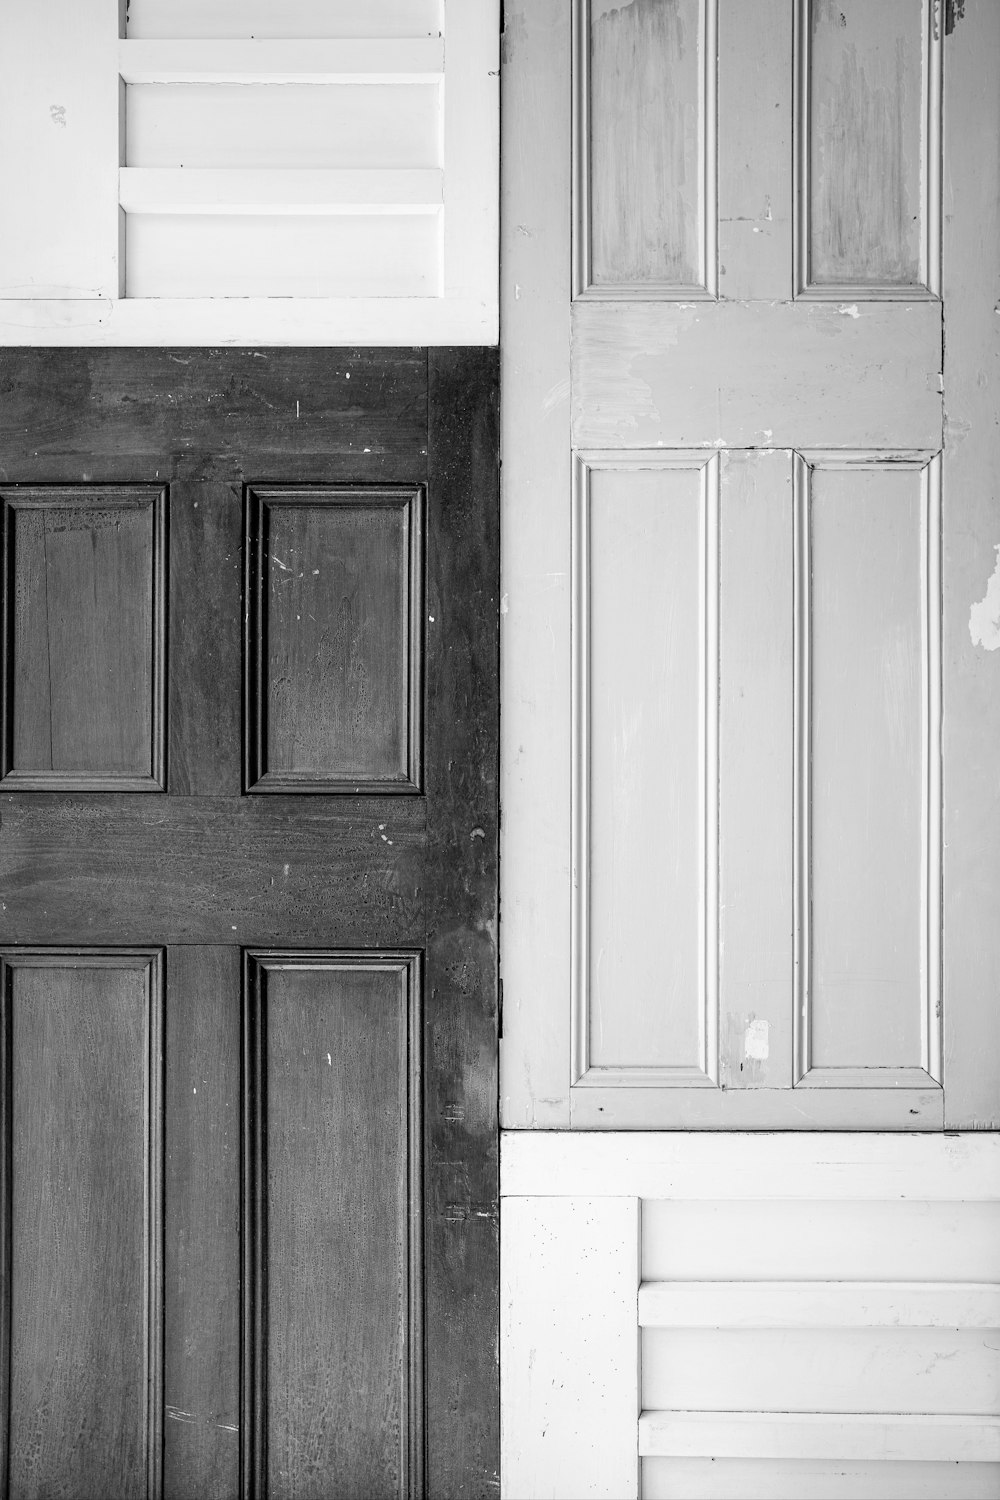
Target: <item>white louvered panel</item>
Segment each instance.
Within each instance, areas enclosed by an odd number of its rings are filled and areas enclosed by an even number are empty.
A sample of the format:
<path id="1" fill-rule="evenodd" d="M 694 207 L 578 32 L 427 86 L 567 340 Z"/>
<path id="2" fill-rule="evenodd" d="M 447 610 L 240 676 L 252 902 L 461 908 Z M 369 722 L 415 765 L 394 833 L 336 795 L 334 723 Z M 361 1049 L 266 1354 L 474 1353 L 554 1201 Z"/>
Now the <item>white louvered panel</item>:
<path id="1" fill-rule="evenodd" d="M 642 1492 L 646 1500 L 755 1497 L 820 1500 L 824 1497 L 962 1497 L 1000 1494 L 1000 1206 L 995 1201 L 827 1200 L 796 1196 L 811 1186 L 792 1177 L 778 1200 L 652 1200 L 642 1204 L 642 1281 L 638 1298 L 642 1377 Z"/>
<path id="2" fill-rule="evenodd" d="M 45 19 L 53 42 L 44 65 L 32 54 L 28 0 L 0 9 L 0 44 L 6 56 L 27 56 L 17 100 L 0 106 L 0 130 L 13 145 L 0 163 L 0 198 L 17 212 L 19 244 L 0 243 L 0 339 L 16 343 L 491 343 L 497 338 L 498 0 L 373 0 L 361 7 L 342 0 L 198 0 L 131 0 L 121 34 L 117 0 L 55 0 Z M 57 109 L 51 136 L 26 128 L 75 75 L 76 58 L 62 58 L 60 39 L 78 26 L 101 38 L 88 52 L 84 103 Z M 88 212 L 69 216 L 64 208 L 74 181 L 87 183 Z M 28 188 L 51 181 L 52 194 Z M 18 129 L 4 128 L 13 109 Z"/>

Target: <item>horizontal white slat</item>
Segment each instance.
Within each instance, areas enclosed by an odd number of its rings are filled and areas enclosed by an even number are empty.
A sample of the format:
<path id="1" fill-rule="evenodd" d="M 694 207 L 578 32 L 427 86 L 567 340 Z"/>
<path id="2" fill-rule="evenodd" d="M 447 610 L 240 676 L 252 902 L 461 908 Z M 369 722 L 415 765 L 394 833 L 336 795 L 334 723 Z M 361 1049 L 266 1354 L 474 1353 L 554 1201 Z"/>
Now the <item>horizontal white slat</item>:
<path id="1" fill-rule="evenodd" d="M 648 1328 L 723 1328 L 740 1329 L 910 1327 L 918 1328 L 975 1329 L 1000 1328 L 1000 1285 L 994 1283 L 745 1281 L 671 1281 L 643 1283 L 639 1293 L 639 1324 Z"/>
<path id="2" fill-rule="evenodd" d="M 779 1500 L 923 1500 L 995 1500 L 1000 1493 L 1000 1464 L 970 1463 L 794 1459 L 710 1458 L 672 1458 L 652 1457 L 643 1460 L 641 1493 L 645 1500 Z"/>
<path id="3" fill-rule="evenodd" d="M 927 1201 L 1000 1200 L 1000 1133 L 948 1137 L 917 1135 L 844 1133 L 802 1134 L 659 1132 L 588 1133 L 507 1131 L 501 1152 L 501 1192 L 505 1195 L 630 1195 L 654 1199 L 794 1199 L 879 1200 L 907 1198 Z"/>
<path id="4" fill-rule="evenodd" d="M 855 1413 L 920 1413 L 1000 1415 L 1000 1335 L 979 1329 L 891 1328 L 702 1328 L 642 1329 L 642 1405 L 649 1409 L 694 1408 L 703 1411 L 738 1411 Z"/>
<path id="5" fill-rule="evenodd" d="M 137 38 L 254 37 L 413 36 L 438 34 L 441 29 L 441 0 L 351 0 L 256 0 L 129 0 L 127 36 Z"/>
<path id="6" fill-rule="evenodd" d="M 839 1199 L 829 1201 L 778 1199 L 715 1201 L 646 1199 L 642 1211 L 643 1279 L 647 1281 L 682 1280 L 1000 1282 L 1000 1201 L 925 1201 L 898 1197 L 884 1201 Z"/>
<path id="7" fill-rule="evenodd" d="M 126 83 L 281 83 L 326 82 L 333 78 L 375 81 L 429 78 L 443 73 L 444 43 L 439 38 L 351 38 L 152 40 L 122 40 L 119 45 L 119 74 Z"/>
<path id="8" fill-rule="evenodd" d="M 442 174 L 439 170 L 359 169 L 214 169 L 121 167 L 119 190 L 120 205 L 128 212 L 151 214 L 293 214 L 297 215 L 435 213 L 442 203 Z"/>
<path id="9" fill-rule="evenodd" d="M 992 1417 L 922 1415 L 890 1416 L 863 1414 L 765 1414 L 754 1412 L 722 1412 L 646 1410 L 639 1419 L 639 1451 L 642 1456 L 690 1456 L 932 1461 L 957 1462 L 1000 1462 L 1000 1419 Z"/>
<path id="10" fill-rule="evenodd" d="M 496 301 L 468 289 L 441 300 L 424 297 L 322 297 L 298 300 L 276 296 L 228 298 L 200 296 L 172 299 L 157 297 L 76 300 L 0 299 L 0 345 L 94 347 L 180 344 L 200 347 L 229 346 L 376 344 L 395 346 L 442 344 L 471 345 L 497 343 L 498 317 Z"/>

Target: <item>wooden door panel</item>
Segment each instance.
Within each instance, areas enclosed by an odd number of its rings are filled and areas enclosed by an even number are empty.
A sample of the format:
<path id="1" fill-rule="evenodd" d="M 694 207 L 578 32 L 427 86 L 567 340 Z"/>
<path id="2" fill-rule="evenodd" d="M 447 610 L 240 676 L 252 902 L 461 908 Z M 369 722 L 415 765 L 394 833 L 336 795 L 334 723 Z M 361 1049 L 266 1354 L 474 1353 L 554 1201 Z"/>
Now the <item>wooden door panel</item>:
<path id="1" fill-rule="evenodd" d="M 241 954 L 237 946 L 200 946 L 178 943 L 166 949 L 167 1014 L 164 1097 L 164 1256 L 163 1495 L 228 1500 L 241 1493 L 241 1305 L 242 1186 L 239 1165 L 243 1148 Z"/>
<path id="2" fill-rule="evenodd" d="M 419 791 L 422 759 L 423 495 L 422 490 L 284 490 L 252 488 L 247 494 L 248 623 L 247 646 L 247 788 L 253 791 Z"/>
<path id="3" fill-rule="evenodd" d="M 2 1156 L 5 1260 L 2 1290 L 5 1377 L 4 1472 L 12 1500 L 50 1494 L 71 1476 L 76 1493 L 142 1497 L 158 1490 L 162 1340 L 160 1296 L 162 977 L 161 954 L 6 949 L 1 959 L 5 1100 Z"/>
<path id="4" fill-rule="evenodd" d="M 222 481 L 173 479 L 169 488 L 170 542 L 169 688 L 167 789 L 173 796 L 236 796 L 242 787 L 243 609 L 243 486 Z"/>
<path id="5" fill-rule="evenodd" d="M 799 55 L 797 74 L 800 292 L 835 297 L 852 291 L 911 297 L 917 287 L 932 295 L 940 292 L 940 123 L 942 47 L 937 9 L 925 0 L 889 0 L 872 7 L 858 0 L 835 5 L 819 0 L 798 0 L 796 15 Z"/>
<path id="6" fill-rule="evenodd" d="M 507 298 L 509 568 L 509 962 L 519 998 L 504 1039 L 506 1121 L 520 1126 L 917 1129 L 996 1121 L 995 973 L 996 799 L 991 785 L 993 628 L 987 622 L 996 537 L 992 490 L 996 353 L 987 334 L 997 301 L 994 225 L 980 207 L 996 184 L 995 113 L 985 78 L 997 55 L 994 19 L 922 0 L 836 6 L 821 0 L 708 0 L 704 6 L 576 0 L 568 17 L 543 1 L 543 15 L 518 8 L 506 67 L 518 108 L 506 122 Z M 591 544 L 591 573 L 579 568 L 581 514 L 570 473 L 704 461 L 718 452 L 718 847 L 707 825 L 703 856 L 668 795 L 693 783 L 672 759 L 679 743 L 698 755 L 702 781 L 715 775 L 702 698 L 689 692 L 676 720 L 667 707 L 677 684 L 657 673 L 656 649 L 611 671 L 629 620 L 694 651 L 675 584 L 679 553 L 695 565 L 666 500 L 628 552 Z M 581 1064 L 592 1021 L 581 996 L 591 983 L 596 1034 L 614 1048 L 621 1078 Z M 691 1087 L 679 1089 L 699 1014 L 719 1047 Z M 698 970 L 690 957 L 714 922 L 720 939 Z M 650 95 L 649 140 L 636 127 L 636 99 Z M 985 164 L 984 189 L 962 144 L 971 135 Z M 622 546 L 631 524 L 623 489 L 616 520 Z M 717 1009 L 702 977 L 718 963 Z M 629 740 L 614 731 L 629 692 Z M 588 794 L 565 801 L 566 774 Z"/>
<path id="7" fill-rule="evenodd" d="M 148 1093 L 135 1095 L 138 1126 L 126 1119 L 118 1154 L 145 1130 L 141 1172 L 105 1188 L 107 1232 L 128 1246 L 144 1234 L 137 1275 L 141 1312 L 126 1318 L 130 1365 L 105 1361 L 100 1390 L 80 1386 L 81 1422 L 93 1406 L 126 1411 L 127 1452 L 107 1466 L 112 1492 L 186 1500 L 189 1495 L 486 1495 L 496 1489 L 496 740 L 498 723 L 498 521 L 494 351 L 121 351 L 0 355 L 0 379 L 25 406 L 29 440 L 0 417 L 2 489 L 14 514 L 15 564 L 23 495 L 70 493 L 75 505 L 109 504 L 127 486 L 149 537 L 151 505 L 161 507 L 163 545 L 149 543 L 106 587 L 121 615 L 121 600 L 153 600 L 140 620 L 160 620 L 162 790 L 100 780 L 100 789 L 4 790 L 0 796 L 0 940 L 13 956 L 43 944 L 73 984 L 91 961 L 132 973 L 136 951 L 167 950 L 161 1033 L 135 1059 L 127 1026 L 100 1064 L 93 1051 L 104 1035 L 84 1009 L 74 1023 L 95 1032 L 72 1066 L 113 1128 L 128 1060 Z M 111 1417 L 93 1423 L 95 1468 L 78 1479 L 68 1438 L 48 1440 L 41 1488 L 17 1487 L 32 1439 L 20 1415 L 32 1401 L 31 1360 L 40 1355 L 70 1379 L 59 1334 L 16 1324 L 28 1303 L 3 1282 L 3 1317 L 14 1316 L 14 1359 L 0 1359 L 0 1413 L 9 1407 L 12 1494 L 67 1494 L 91 1500 Z M 77 1245 L 73 1272 L 106 1323 L 132 1284 L 102 1279 L 95 1242 Z M 14 1244 L 23 1248 L 35 1231 L 6 1156 L 1 1199 Z M 13 1100 L 16 1153 L 20 1083 L 14 987 L 15 1046 L 5 1048 L 5 1107 Z M 24 1148 L 43 1182 L 62 1144 L 33 1137 Z M 45 595 L 36 567 L 6 596 L 15 611 Z M 86 555 L 68 575 L 67 596 L 87 620 Z M 58 1051 L 36 1056 L 29 1084 L 58 1081 Z M 88 1155 L 93 1131 L 82 1134 L 68 1160 Z M 93 721 L 112 735 L 106 694 Z M 150 1396 L 134 1350 L 153 1362 Z M 67 1408 L 60 1395 L 51 1417 L 56 1433 Z M 44 1275 L 58 1289 L 62 1261 Z"/>
<path id="8" fill-rule="evenodd" d="M 246 1162 L 245 1309 L 247 1388 L 244 1393 L 244 1437 L 248 1467 L 265 1477 L 269 1497 L 345 1495 L 388 1497 L 411 1491 L 422 1461 L 420 956 L 368 953 L 249 953 L 245 991 Z"/>
<path id="9" fill-rule="evenodd" d="M 10 488 L 1 493 L 7 586 L 4 628 L 4 721 L 7 726 L 3 783 L 10 789 L 126 788 L 151 791 L 163 786 L 163 724 L 165 568 L 165 497 L 161 488 Z"/>

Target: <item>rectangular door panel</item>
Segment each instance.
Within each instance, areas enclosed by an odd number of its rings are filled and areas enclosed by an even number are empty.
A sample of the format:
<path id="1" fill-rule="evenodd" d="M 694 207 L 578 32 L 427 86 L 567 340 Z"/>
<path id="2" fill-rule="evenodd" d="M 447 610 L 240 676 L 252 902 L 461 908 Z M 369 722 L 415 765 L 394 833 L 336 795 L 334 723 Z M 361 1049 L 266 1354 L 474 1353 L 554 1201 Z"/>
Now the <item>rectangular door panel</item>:
<path id="1" fill-rule="evenodd" d="M 248 1468 L 260 1476 L 270 1500 L 338 1494 L 372 1497 L 407 1496 L 422 1462 L 419 962 L 416 955 L 301 953 L 247 955 L 245 1006 L 247 1114 L 244 1271 L 245 1389 L 244 1437 Z"/>
<path id="2" fill-rule="evenodd" d="M 11 1500 L 62 1493 L 68 1475 L 78 1495 L 111 1494 L 145 1500 L 160 1493 L 161 1310 L 160 1306 L 162 965 L 159 953 L 5 949 L 1 959 L 4 1067 L 3 1215 L 7 1260 L 3 1290 L 5 1357 L 0 1371 L 6 1467 Z"/>
<path id="3" fill-rule="evenodd" d="M 421 490 L 282 490 L 253 488 L 247 494 L 247 789 L 254 791 L 414 791 L 420 788 L 423 501 Z"/>
<path id="4" fill-rule="evenodd" d="M 714 708 L 717 698 L 717 621 L 713 605 L 718 562 L 718 465 L 693 455 L 651 455 L 632 465 L 605 460 L 579 464 L 576 512 L 578 677 L 576 759 L 579 897 L 576 916 L 575 1079 L 590 1086 L 615 1083 L 710 1083 L 715 1067 L 716 974 L 705 957 L 714 950 L 714 895 L 706 887 L 707 872 L 714 862 L 715 751 Z"/>
<path id="5" fill-rule="evenodd" d="M 940 232 L 941 74 L 943 54 L 937 5 L 931 0 L 882 0 L 875 6 L 860 0 L 797 0 L 798 51 L 796 73 L 800 291 L 809 296 L 863 295 L 912 297 L 917 287 L 936 295 L 940 289 Z"/>
<path id="6" fill-rule="evenodd" d="M 160 487 L 141 488 L 9 488 L 2 495 L 4 545 L 3 704 L 5 734 L 3 781 L 8 789 L 61 790 L 87 788 L 157 790 L 164 785 L 165 493 Z"/>
<path id="7" fill-rule="evenodd" d="M 920 1085 L 941 1081 L 940 918 L 941 899 L 939 482 L 937 461 L 892 464 L 830 456 L 797 469 L 797 784 L 796 809 L 798 970 L 803 991 L 797 1011 L 797 1080 L 807 1086 Z"/>

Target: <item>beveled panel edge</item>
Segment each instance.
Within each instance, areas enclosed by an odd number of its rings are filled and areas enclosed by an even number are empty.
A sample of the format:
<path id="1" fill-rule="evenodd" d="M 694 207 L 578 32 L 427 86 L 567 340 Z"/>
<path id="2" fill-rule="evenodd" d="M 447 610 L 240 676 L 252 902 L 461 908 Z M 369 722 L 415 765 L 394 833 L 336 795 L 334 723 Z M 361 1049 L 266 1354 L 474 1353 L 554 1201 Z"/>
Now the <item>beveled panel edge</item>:
<path id="1" fill-rule="evenodd" d="M 248 482 L 244 486 L 244 654 L 242 715 L 243 727 L 243 794 L 422 795 L 424 749 L 423 718 L 424 535 L 427 485 L 295 484 L 281 486 Z M 408 545 L 407 776 L 393 780 L 330 778 L 267 770 L 263 633 L 266 620 L 265 576 L 266 510 L 271 505 L 294 506 L 309 498 L 356 509 L 380 507 L 408 509 Z"/>
<path id="2" fill-rule="evenodd" d="M 571 898 L 570 1089 L 618 1086 L 719 1087 L 719 964 L 718 945 L 719 783 L 718 760 L 719 712 L 719 454 L 688 450 L 647 450 L 624 453 L 581 449 L 573 454 L 571 541 Z M 590 472 L 600 468 L 617 471 L 666 470 L 700 472 L 699 573 L 699 791 L 700 795 L 699 990 L 699 1061 L 697 1065 L 596 1068 L 590 1063 L 590 722 Z"/>
<path id="3" fill-rule="evenodd" d="M 118 791 L 153 792 L 166 790 L 167 599 L 168 577 L 167 511 L 169 486 L 162 484 L 101 484 L 90 481 L 78 485 L 0 484 L 0 548 L 2 552 L 2 613 L 0 625 L 0 789 L 12 791 Z M 14 705 L 11 676 L 13 660 L 13 616 L 10 603 L 14 593 L 15 548 L 10 513 L 19 509 L 65 508 L 69 501 L 79 505 L 81 495 L 110 496 L 126 509 L 152 508 L 152 554 L 150 772 L 146 774 L 40 772 L 20 773 L 13 768 Z"/>
<path id="4" fill-rule="evenodd" d="M 572 249 L 571 300 L 620 301 L 718 301 L 718 100 L 718 0 L 699 0 L 701 11 L 699 89 L 700 116 L 699 163 L 701 283 L 690 284 L 653 281 L 633 281 L 598 287 L 591 281 L 591 253 L 592 227 L 590 193 L 591 130 L 590 125 L 590 0 L 572 0 L 571 91 L 571 245 Z"/>
<path id="5" fill-rule="evenodd" d="M 943 907 L 942 681 L 941 676 L 942 595 L 941 588 L 941 454 L 923 450 L 847 452 L 840 450 L 801 450 L 793 459 L 793 1088 L 943 1088 L 943 1014 L 941 922 Z M 813 1068 L 811 1060 L 811 642 L 811 526 L 810 522 L 811 472 L 816 468 L 831 471 L 857 469 L 906 469 L 920 474 L 922 690 L 921 907 L 920 1004 L 921 1066 Z"/>
<path id="6" fill-rule="evenodd" d="M 375 970 L 398 973 L 404 981 L 406 1064 L 401 1083 L 406 1092 L 408 1207 L 406 1352 L 402 1408 L 407 1424 L 401 1433 L 400 1500 L 423 1500 L 425 1489 L 425 1445 L 423 1252 L 424 1230 L 423 1173 L 423 949 L 384 950 L 250 947 L 243 949 L 241 1013 L 242 1041 L 242 1092 L 240 1456 L 240 1494 L 243 1500 L 267 1500 L 266 1398 L 266 1322 L 267 1304 L 266 1249 L 266 974 L 272 970 Z"/>
<path id="7" fill-rule="evenodd" d="M 805 301 L 834 301 L 853 300 L 900 301 L 941 300 L 943 104 L 943 51 L 939 0 L 922 0 L 923 58 L 921 140 L 921 200 L 920 283 L 914 285 L 894 283 L 878 284 L 869 283 L 813 284 L 809 275 L 811 227 L 810 202 L 810 49 L 812 0 L 795 0 L 793 16 L 793 190 L 795 201 L 792 219 L 793 298 Z"/>
<path id="8" fill-rule="evenodd" d="M 0 1477 L 5 1493 L 8 1480 L 10 1405 L 10 1286 L 12 1243 L 12 976 L 16 968 L 142 968 L 146 975 L 146 1076 L 144 1098 L 146 1142 L 144 1196 L 144 1252 L 145 1466 L 147 1500 L 162 1500 L 163 1486 L 164 1314 L 163 1267 L 164 1165 L 165 1146 L 164 1113 L 165 949 L 160 946 L 114 949 L 3 945 L 0 949 L 0 1079 L 4 1088 L 0 1129 L 0 1390 Z"/>

